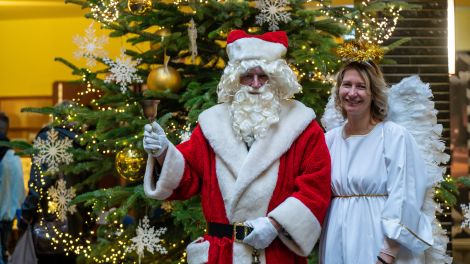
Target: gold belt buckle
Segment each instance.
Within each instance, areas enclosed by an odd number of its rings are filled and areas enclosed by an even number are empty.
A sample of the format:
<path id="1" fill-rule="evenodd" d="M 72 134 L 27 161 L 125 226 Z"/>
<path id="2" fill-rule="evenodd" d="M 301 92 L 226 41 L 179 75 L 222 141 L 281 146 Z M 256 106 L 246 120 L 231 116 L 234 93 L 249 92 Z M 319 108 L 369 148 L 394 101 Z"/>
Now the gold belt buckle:
<path id="1" fill-rule="evenodd" d="M 233 233 L 234 241 L 241 243 L 243 242 L 243 240 L 237 239 L 237 226 L 243 227 L 243 235 L 244 239 L 246 237 L 248 233 L 248 229 L 243 223 L 239 222 L 233 224 Z"/>

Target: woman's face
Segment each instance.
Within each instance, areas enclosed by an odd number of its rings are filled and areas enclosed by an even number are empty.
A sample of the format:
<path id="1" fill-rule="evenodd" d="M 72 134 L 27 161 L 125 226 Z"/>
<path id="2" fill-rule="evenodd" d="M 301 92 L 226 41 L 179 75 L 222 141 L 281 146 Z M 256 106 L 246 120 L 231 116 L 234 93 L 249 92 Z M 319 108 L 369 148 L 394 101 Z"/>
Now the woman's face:
<path id="1" fill-rule="evenodd" d="M 372 101 L 371 95 L 370 88 L 368 88 L 365 81 L 357 70 L 351 69 L 345 72 L 342 82 L 339 89 L 339 94 L 341 105 L 347 115 L 348 119 L 352 117 L 356 118 L 361 117 L 365 117 L 369 119 L 370 115 L 371 99 Z"/>

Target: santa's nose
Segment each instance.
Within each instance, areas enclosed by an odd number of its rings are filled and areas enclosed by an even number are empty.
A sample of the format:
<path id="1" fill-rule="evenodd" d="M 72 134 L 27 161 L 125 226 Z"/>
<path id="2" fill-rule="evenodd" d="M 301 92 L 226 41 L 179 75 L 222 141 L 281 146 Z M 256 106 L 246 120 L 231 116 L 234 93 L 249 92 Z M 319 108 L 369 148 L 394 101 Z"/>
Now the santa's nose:
<path id="1" fill-rule="evenodd" d="M 254 75 L 253 78 L 253 80 L 250 86 L 253 88 L 256 88 L 257 89 L 259 88 L 264 84 L 259 80 L 258 75 Z"/>

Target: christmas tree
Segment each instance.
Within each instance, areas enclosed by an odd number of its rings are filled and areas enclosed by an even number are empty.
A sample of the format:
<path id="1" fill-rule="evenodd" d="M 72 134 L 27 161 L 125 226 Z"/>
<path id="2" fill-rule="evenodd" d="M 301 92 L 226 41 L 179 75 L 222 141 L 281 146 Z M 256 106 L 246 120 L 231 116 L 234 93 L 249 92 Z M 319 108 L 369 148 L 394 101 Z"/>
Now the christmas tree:
<path id="1" fill-rule="evenodd" d="M 62 245 L 66 251 L 78 255 L 81 263 L 119 263 L 137 261 L 145 263 L 184 263 L 186 244 L 204 233 L 206 224 L 200 210 L 198 198 L 183 202 L 162 202 L 146 198 L 141 184 L 147 158 L 142 148 L 143 126 L 155 119 L 165 130 L 169 138 L 175 145 L 188 138 L 197 121 L 199 113 L 217 103 L 216 88 L 227 59 L 225 48 L 227 34 L 234 29 L 243 29 L 254 34 L 281 29 L 286 31 L 289 38 L 289 50 L 285 58 L 296 74 L 304 90 L 297 98 L 321 116 L 331 88 L 331 76 L 341 62 L 334 51 L 343 35 L 358 27 L 365 28 L 371 25 L 356 17 L 367 8 L 375 13 L 389 9 L 390 3 L 337 9 L 330 7 L 327 1 L 278 0 L 246 1 L 187 0 L 170 1 L 134 0 L 65 0 L 88 10 L 86 17 L 98 22 L 104 28 L 111 30 L 110 37 L 125 37 L 130 45 L 146 44 L 148 50 L 123 49 L 121 56 L 115 59 L 106 57 L 102 44 L 107 40 L 95 36 L 92 25 L 85 36 L 74 39 L 79 48 L 75 56 L 86 58 L 88 68 L 79 68 L 65 58 L 56 59 L 68 66 L 87 88 L 71 105 L 38 109 L 24 109 L 28 111 L 54 115 L 54 126 L 63 126 L 79 132 L 74 140 L 81 146 L 70 149 L 71 142 L 59 142 L 62 152 L 56 154 L 58 161 L 50 163 L 51 142 L 56 142 L 53 131 L 47 142 L 37 141 L 32 145 L 18 143 L 14 145 L 39 158 L 36 163 L 48 163 L 48 167 L 66 174 L 81 175 L 80 181 L 72 187 L 60 180 L 55 188 L 41 194 L 52 200 L 53 211 L 61 218 L 76 212 L 75 206 L 80 205 L 90 232 L 77 235 L 56 231 L 57 239 L 51 240 L 54 245 Z M 120 179 L 120 183 L 108 188 L 100 188 L 109 178 Z M 57 178 L 54 171 L 41 171 L 41 177 Z M 82 100 L 84 95 L 93 95 L 94 99 L 87 106 Z M 346 23 L 346 18 L 363 23 Z M 44 153 L 38 152 L 43 147 Z"/>

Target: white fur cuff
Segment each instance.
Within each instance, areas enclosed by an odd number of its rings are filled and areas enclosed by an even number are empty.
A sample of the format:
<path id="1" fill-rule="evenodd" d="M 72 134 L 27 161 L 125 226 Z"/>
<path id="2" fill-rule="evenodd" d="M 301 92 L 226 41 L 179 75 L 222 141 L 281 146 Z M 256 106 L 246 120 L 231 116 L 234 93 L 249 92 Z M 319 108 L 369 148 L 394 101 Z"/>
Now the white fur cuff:
<path id="1" fill-rule="evenodd" d="M 208 241 L 204 241 L 204 238 L 200 237 L 188 245 L 186 249 L 187 253 L 187 262 L 190 264 L 203 264 L 208 262 L 209 254 L 210 242 Z"/>
<path id="2" fill-rule="evenodd" d="M 167 152 L 163 166 L 158 181 L 155 178 L 154 172 L 154 168 L 156 160 L 150 155 L 148 157 L 145 175 L 144 178 L 144 190 L 147 196 L 155 199 L 162 200 L 166 199 L 172 194 L 173 190 L 177 188 L 182 178 L 184 173 L 185 161 L 183 155 L 179 152 L 174 145 L 170 143 Z"/>
<path id="3" fill-rule="evenodd" d="M 300 200 L 290 197 L 268 214 L 268 216 L 274 218 L 284 229 L 290 237 L 282 234 L 282 231 L 279 235 L 280 238 L 287 247 L 295 253 L 301 256 L 308 256 L 311 252 L 321 233 L 321 225 L 313 213 Z"/>

